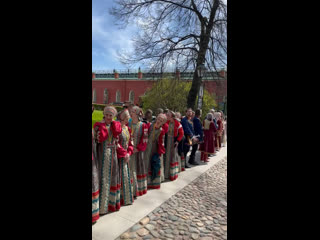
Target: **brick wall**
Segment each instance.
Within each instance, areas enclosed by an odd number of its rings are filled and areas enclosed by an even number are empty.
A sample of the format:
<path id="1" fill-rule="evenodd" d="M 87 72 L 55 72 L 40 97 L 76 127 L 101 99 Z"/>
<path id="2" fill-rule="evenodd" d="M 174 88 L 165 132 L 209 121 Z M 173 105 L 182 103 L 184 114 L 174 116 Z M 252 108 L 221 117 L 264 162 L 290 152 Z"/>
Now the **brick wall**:
<path id="1" fill-rule="evenodd" d="M 138 80 L 116 79 L 117 80 L 109 79 L 98 79 L 100 80 L 92 79 L 92 90 L 96 88 L 96 102 L 103 105 L 104 91 L 106 87 L 108 91 L 108 103 L 116 101 L 116 92 L 119 90 L 121 94 L 121 102 L 129 101 L 129 95 L 130 91 L 134 91 L 134 104 L 139 104 L 139 96 L 143 96 L 147 88 L 151 88 L 156 81 L 148 80 Z M 218 97 L 218 103 L 223 101 L 223 97 L 227 95 L 227 80 L 218 80 L 214 81 L 204 81 L 204 85 L 207 90 L 211 93 L 215 93 Z"/>

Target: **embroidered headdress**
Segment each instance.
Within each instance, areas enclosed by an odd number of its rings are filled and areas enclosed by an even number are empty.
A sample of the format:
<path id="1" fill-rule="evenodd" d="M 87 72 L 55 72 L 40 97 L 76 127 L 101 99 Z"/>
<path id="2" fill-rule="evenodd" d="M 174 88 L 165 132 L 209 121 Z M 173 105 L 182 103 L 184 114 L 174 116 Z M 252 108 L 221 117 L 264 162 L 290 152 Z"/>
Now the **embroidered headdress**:
<path id="1" fill-rule="evenodd" d="M 116 117 L 117 111 L 114 107 L 110 106 L 108 106 L 104 108 L 104 113 L 103 111 L 104 115 L 106 114 L 110 114 L 114 117 L 115 115 Z"/>
<path id="2" fill-rule="evenodd" d="M 167 118 L 165 114 L 161 113 L 156 117 L 162 120 L 164 122 L 168 121 L 167 120 Z"/>
<path id="3" fill-rule="evenodd" d="M 121 112 L 120 113 L 119 117 L 122 122 L 125 118 L 130 118 L 130 115 L 128 110 L 126 109 Z"/>
<path id="4" fill-rule="evenodd" d="M 139 115 L 141 111 L 141 109 L 137 106 L 133 106 L 135 107 L 132 107 L 131 111 L 137 115 Z"/>

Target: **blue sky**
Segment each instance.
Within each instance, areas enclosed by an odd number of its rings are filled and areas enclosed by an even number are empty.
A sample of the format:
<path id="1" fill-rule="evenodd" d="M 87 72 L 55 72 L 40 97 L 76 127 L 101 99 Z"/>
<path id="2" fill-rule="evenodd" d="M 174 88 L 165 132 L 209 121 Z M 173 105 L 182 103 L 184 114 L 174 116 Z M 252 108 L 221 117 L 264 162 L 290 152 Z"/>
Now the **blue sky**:
<path id="1" fill-rule="evenodd" d="M 125 50 L 129 52 L 132 47 L 131 39 L 133 35 L 136 28 L 133 26 L 129 26 L 125 29 L 119 30 L 115 24 L 115 19 L 108 13 L 109 7 L 113 4 L 114 0 L 92 0 L 92 70 L 101 70 L 126 69 L 126 68 L 117 58 L 117 51 Z"/>
<path id="2" fill-rule="evenodd" d="M 109 10 L 115 0 L 92 0 L 92 70 L 108 70 L 112 71 L 114 69 L 121 70 L 125 70 L 126 66 L 120 63 L 117 56 L 117 51 L 131 51 L 133 47 L 131 40 L 138 28 L 134 24 L 129 25 L 124 29 L 119 29 L 115 24 L 115 20 L 113 16 L 109 15 Z M 136 64 L 133 70 L 137 70 L 140 65 L 142 69 L 144 68 L 142 64 Z"/>

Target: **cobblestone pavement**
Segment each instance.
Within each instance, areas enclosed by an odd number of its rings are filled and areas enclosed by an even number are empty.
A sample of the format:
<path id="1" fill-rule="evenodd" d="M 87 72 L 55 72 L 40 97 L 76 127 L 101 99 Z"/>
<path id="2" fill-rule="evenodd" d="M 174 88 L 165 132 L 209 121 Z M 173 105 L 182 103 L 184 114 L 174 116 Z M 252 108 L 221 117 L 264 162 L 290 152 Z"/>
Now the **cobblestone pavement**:
<path id="1" fill-rule="evenodd" d="M 187 240 L 191 239 L 208 240 L 223 240 L 227 239 L 227 156 L 196 179 L 169 199 L 140 221 L 124 233 L 119 236 L 116 240 L 125 239 L 164 239 Z"/>

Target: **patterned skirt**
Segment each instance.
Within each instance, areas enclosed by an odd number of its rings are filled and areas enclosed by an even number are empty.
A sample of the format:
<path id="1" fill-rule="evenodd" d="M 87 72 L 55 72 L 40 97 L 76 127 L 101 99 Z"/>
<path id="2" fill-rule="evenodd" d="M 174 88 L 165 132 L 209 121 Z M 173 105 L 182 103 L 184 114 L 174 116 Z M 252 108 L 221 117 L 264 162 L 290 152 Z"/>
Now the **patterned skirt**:
<path id="1" fill-rule="evenodd" d="M 106 141 L 102 144 L 98 144 L 97 154 L 99 162 L 100 182 L 99 208 L 100 215 L 119 210 L 120 208 L 120 179 L 119 168 L 116 150 L 115 146 L 107 146 Z"/>
<path id="2" fill-rule="evenodd" d="M 147 193 L 147 171 L 144 160 L 143 159 L 144 152 L 139 152 L 132 154 L 130 158 L 130 172 L 133 185 L 133 193 L 135 197 L 140 196 L 141 196 Z"/>
<path id="3" fill-rule="evenodd" d="M 176 155 L 177 150 L 174 146 L 174 138 L 170 136 L 168 136 L 167 139 L 166 153 L 164 155 L 164 174 L 166 179 L 170 179 L 172 181 L 177 179 L 178 175 L 179 164 Z"/>
<path id="4" fill-rule="evenodd" d="M 151 160 L 154 153 L 157 153 L 157 142 L 151 143 L 153 142 L 149 142 L 144 156 L 145 165 L 146 165 L 148 169 L 147 188 L 150 189 L 160 189 L 161 182 L 165 181 L 164 180 L 163 167 L 163 155 L 160 157 L 161 167 L 154 179 L 152 179 Z"/>
<path id="5" fill-rule="evenodd" d="M 176 158 L 178 161 L 178 173 L 180 173 L 182 171 L 181 158 L 176 151 Z"/>
<path id="6" fill-rule="evenodd" d="M 134 200 L 133 190 L 133 186 L 130 175 L 129 164 L 125 162 L 124 158 L 121 158 L 119 162 L 120 164 L 120 177 L 121 181 L 120 192 L 120 202 L 122 206 L 132 204 Z"/>
<path id="7" fill-rule="evenodd" d="M 183 146 L 185 139 L 184 135 L 183 137 L 180 141 L 178 145 L 178 156 L 179 168 L 180 172 L 183 171 L 185 171 L 185 158 L 183 150 Z"/>
<path id="8" fill-rule="evenodd" d="M 94 222 L 98 220 L 99 218 L 99 181 L 98 170 L 97 166 L 96 159 L 94 156 L 94 152 L 92 155 L 92 222 Z"/>
<path id="9" fill-rule="evenodd" d="M 160 158 L 161 167 L 160 170 L 160 178 L 161 182 L 164 182 L 165 181 L 164 166 L 164 156 L 163 154 Z"/>

